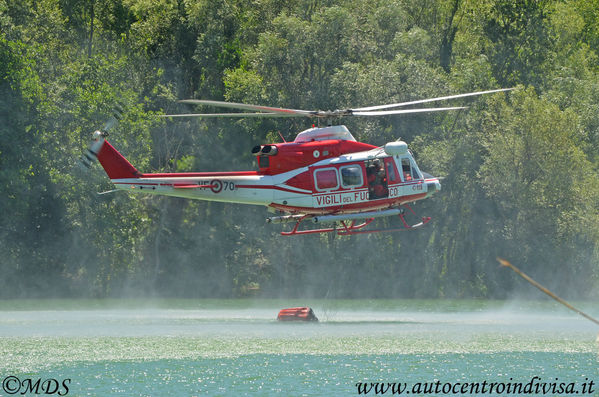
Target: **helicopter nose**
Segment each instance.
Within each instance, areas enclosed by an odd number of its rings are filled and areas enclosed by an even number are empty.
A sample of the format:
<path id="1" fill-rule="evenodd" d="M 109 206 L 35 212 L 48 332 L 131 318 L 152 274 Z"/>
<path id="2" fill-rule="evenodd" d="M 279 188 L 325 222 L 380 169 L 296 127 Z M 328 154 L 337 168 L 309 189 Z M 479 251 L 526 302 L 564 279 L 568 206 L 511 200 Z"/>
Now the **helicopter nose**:
<path id="1" fill-rule="evenodd" d="M 433 180 L 435 181 L 431 181 L 426 183 L 427 189 L 427 196 L 429 196 L 441 190 L 441 185 L 439 180 L 437 179 Z"/>

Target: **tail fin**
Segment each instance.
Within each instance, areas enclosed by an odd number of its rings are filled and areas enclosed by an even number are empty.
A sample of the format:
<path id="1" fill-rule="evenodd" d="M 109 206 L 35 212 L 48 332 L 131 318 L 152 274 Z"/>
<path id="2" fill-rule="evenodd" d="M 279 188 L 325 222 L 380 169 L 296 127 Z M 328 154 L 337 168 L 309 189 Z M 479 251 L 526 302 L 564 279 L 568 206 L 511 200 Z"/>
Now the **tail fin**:
<path id="1" fill-rule="evenodd" d="M 137 169 L 133 166 L 108 142 L 104 140 L 103 144 L 98 152 L 97 157 L 110 179 L 131 178 L 136 178 L 140 176 L 140 174 Z"/>
<path id="2" fill-rule="evenodd" d="M 132 178 L 136 178 L 140 176 L 140 174 L 135 167 L 134 167 L 107 141 L 103 137 L 101 133 L 95 133 L 94 140 L 84 157 L 90 161 L 83 163 L 89 163 L 95 157 L 96 157 L 104 169 L 110 179 Z"/>

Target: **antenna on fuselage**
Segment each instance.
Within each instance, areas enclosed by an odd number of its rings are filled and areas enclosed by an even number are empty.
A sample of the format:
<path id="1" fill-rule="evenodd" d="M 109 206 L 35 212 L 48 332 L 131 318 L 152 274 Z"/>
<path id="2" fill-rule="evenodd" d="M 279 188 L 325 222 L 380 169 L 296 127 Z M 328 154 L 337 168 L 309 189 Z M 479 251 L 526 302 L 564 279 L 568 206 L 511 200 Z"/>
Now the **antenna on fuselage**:
<path id="1" fill-rule="evenodd" d="M 277 131 L 279 135 L 285 144 L 286 143 L 288 142 L 286 140 L 280 131 L 279 129 L 278 131 Z"/>

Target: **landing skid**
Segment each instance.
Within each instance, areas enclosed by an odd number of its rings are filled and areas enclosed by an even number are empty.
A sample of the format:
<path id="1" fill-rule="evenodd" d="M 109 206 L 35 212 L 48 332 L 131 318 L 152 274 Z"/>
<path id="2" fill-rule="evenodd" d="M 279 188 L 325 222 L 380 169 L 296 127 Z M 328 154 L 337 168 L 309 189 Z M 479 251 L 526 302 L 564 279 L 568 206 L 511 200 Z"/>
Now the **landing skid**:
<path id="1" fill-rule="evenodd" d="M 402 209 L 397 216 L 399 217 L 402 223 L 402 227 L 383 229 L 376 229 L 362 230 L 374 221 L 375 217 L 366 218 L 362 223 L 357 223 L 356 220 L 343 220 L 334 223 L 334 226 L 329 228 L 310 229 L 304 230 L 298 230 L 301 223 L 312 218 L 310 215 L 306 215 L 299 218 L 296 222 L 292 230 L 288 232 L 281 232 L 281 235 L 287 236 L 298 235 L 324 233 L 337 233 L 337 235 L 345 235 L 364 234 L 375 233 L 394 232 L 417 229 L 427 224 L 431 219 L 431 217 L 422 217 L 420 222 L 412 225 L 407 222 L 405 218 L 405 209 L 415 216 L 417 216 L 410 206 L 406 205 L 402 205 Z"/>

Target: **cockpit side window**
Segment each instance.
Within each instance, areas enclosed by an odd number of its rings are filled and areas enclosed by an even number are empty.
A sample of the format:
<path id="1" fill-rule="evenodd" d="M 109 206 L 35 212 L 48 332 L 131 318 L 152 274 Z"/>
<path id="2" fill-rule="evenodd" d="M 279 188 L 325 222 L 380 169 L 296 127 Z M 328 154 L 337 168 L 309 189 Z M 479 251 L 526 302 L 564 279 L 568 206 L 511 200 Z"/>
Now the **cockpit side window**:
<path id="1" fill-rule="evenodd" d="M 403 179 L 405 181 L 410 181 L 413 179 L 412 174 L 412 169 L 411 165 L 410 160 L 409 158 L 402 158 L 401 160 Z"/>
<path id="2" fill-rule="evenodd" d="M 402 158 L 401 160 L 402 168 L 402 172 L 404 181 L 409 181 L 418 179 L 422 179 L 422 177 L 410 158 Z"/>

